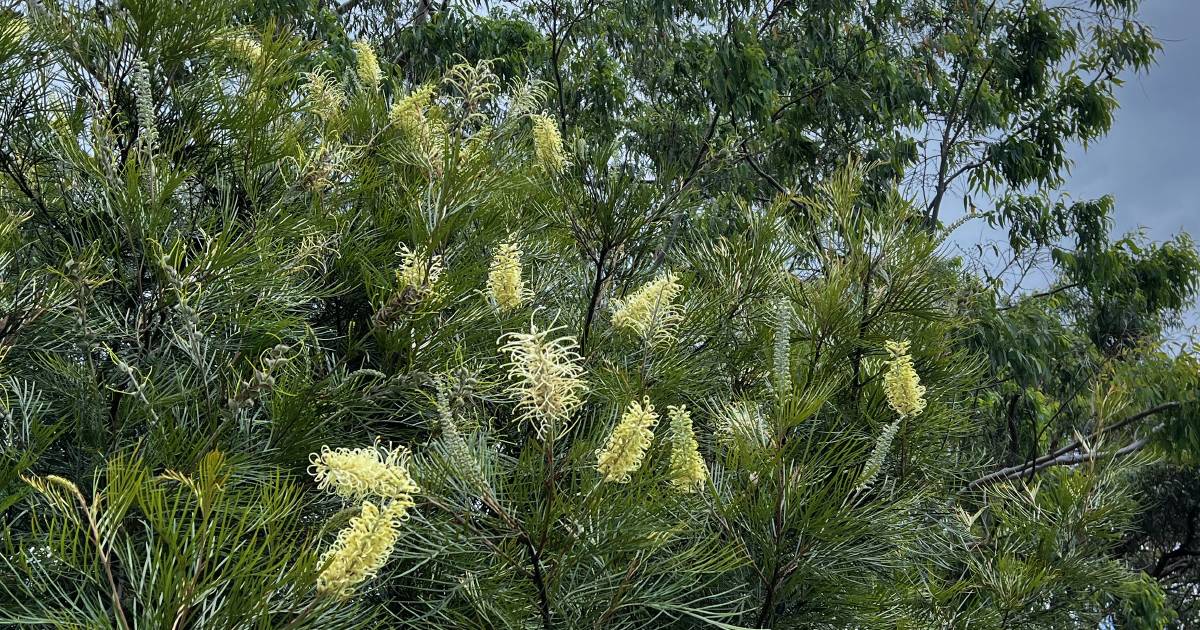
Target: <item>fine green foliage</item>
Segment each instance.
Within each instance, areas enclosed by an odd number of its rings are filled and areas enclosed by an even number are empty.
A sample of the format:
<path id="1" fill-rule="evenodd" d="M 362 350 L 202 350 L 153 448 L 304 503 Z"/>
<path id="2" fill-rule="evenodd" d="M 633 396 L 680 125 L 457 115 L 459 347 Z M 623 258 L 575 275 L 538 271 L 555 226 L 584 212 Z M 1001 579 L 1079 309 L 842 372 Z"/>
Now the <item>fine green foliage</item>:
<path id="1" fill-rule="evenodd" d="M 394 3 L 132 2 L 0 8 L 0 476 L 0 625 L 131 630 L 135 628 L 1158 628 L 1195 623 L 1194 509 L 1170 512 L 1196 483 L 1200 365 L 1193 350 L 1163 343 L 1197 293 L 1200 259 L 1186 234 L 1162 245 L 1107 233 L 1111 201 L 1049 203 L 1066 165 L 1062 146 L 1106 131 L 1117 72 L 1148 65 L 1158 44 L 1132 20 L 1137 3 L 897 2 L 511 4 L 506 8 Z M 1058 285 L 1025 297 L 970 259 L 950 256 L 938 208 L 959 177 L 996 205 L 988 220 L 1008 226 L 1013 263 L 1042 258 Z M 939 176 L 924 182 L 913 129 L 943 123 Z"/>

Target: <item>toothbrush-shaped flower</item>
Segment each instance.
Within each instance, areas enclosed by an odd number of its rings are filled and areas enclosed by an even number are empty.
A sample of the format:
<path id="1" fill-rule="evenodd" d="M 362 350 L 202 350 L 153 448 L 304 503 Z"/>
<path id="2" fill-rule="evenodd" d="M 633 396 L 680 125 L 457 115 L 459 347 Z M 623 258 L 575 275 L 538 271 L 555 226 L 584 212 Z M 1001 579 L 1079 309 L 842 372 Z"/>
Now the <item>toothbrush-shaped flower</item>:
<path id="1" fill-rule="evenodd" d="M 597 451 L 598 462 L 596 467 L 604 476 L 604 481 L 628 483 L 632 473 L 640 468 L 653 438 L 652 428 L 657 424 L 658 417 L 646 396 L 642 402 L 632 401 L 628 407 L 610 436 L 604 448 Z"/>

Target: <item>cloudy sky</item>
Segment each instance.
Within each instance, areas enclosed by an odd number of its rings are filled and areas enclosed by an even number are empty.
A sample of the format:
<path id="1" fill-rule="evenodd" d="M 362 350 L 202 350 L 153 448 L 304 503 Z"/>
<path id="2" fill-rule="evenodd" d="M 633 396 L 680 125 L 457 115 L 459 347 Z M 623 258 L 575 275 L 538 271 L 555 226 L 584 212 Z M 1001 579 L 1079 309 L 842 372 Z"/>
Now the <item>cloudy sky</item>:
<path id="1" fill-rule="evenodd" d="M 1200 159 L 1197 155 L 1197 144 L 1200 140 L 1200 0 L 1145 0 L 1141 14 L 1164 45 L 1157 64 L 1146 74 L 1125 76 L 1126 82 L 1115 95 L 1120 103 L 1110 134 L 1084 151 L 1081 147 L 1074 152 L 1075 166 L 1065 189 L 1077 198 L 1090 198 L 1112 193 L 1116 200 L 1115 231 L 1120 234 L 1143 226 L 1154 240 L 1163 240 L 1182 230 L 1200 238 Z"/>

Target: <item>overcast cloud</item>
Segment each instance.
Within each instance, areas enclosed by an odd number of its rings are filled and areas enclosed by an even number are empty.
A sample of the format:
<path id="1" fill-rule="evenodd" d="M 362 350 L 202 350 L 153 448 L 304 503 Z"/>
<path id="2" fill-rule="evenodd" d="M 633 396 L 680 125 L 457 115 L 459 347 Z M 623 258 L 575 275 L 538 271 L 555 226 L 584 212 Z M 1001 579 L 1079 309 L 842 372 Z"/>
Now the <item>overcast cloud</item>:
<path id="1" fill-rule="evenodd" d="M 1164 240 L 1183 230 L 1200 238 L 1200 158 L 1195 154 L 1200 133 L 1200 0 L 1146 0 L 1141 14 L 1164 45 L 1157 64 L 1145 75 L 1128 75 L 1116 94 L 1120 106 L 1110 133 L 1084 151 L 1080 146 L 1074 153 L 1075 167 L 1064 189 L 1076 198 L 1091 198 L 1111 193 L 1116 199 L 1115 232 L 1119 234 L 1142 227 L 1153 240 Z"/>

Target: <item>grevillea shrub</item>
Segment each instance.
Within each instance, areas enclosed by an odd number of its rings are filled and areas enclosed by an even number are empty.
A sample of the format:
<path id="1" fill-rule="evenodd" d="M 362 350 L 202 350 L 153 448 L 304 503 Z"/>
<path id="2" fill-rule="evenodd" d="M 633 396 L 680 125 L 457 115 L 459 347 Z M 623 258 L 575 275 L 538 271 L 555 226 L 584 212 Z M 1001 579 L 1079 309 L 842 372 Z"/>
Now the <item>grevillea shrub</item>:
<path id="1" fill-rule="evenodd" d="M 0 12 L 0 623 L 51 628 L 966 628 L 1163 627 L 1176 614 L 1135 536 L 1149 509 L 1137 492 L 1153 472 L 1195 461 L 1198 370 L 1194 354 L 1160 349 L 1167 323 L 1193 300 L 1198 263 L 1187 239 L 1161 245 L 1093 243 L 1055 256 L 1066 289 L 1015 301 L 946 244 L 948 233 L 888 163 L 864 160 L 845 144 L 837 165 L 780 183 L 756 161 L 756 134 L 795 122 L 754 113 L 755 94 L 720 105 L 690 174 L 675 175 L 641 146 L 656 124 L 692 110 L 664 100 L 660 119 L 573 123 L 562 115 L 597 93 L 547 80 L 535 68 L 569 44 L 513 16 L 454 15 L 428 6 L 409 31 L 369 42 L 357 4 L 137 2 L 40 4 Z M 476 27 L 503 28 L 528 61 L 523 70 L 510 48 L 446 47 Z M 755 47 L 753 30 L 740 23 L 716 40 L 731 69 Z M 735 91 L 766 80 L 755 65 L 703 89 Z M 1114 317 L 1131 324 L 1124 336 L 1109 335 Z M 661 13 L 664 23 L 684 29 L 689 18 Z M 811 3 L 816 21 L 835 3 Z M 685 140 L 660 137 L 664 151 Z"/>

